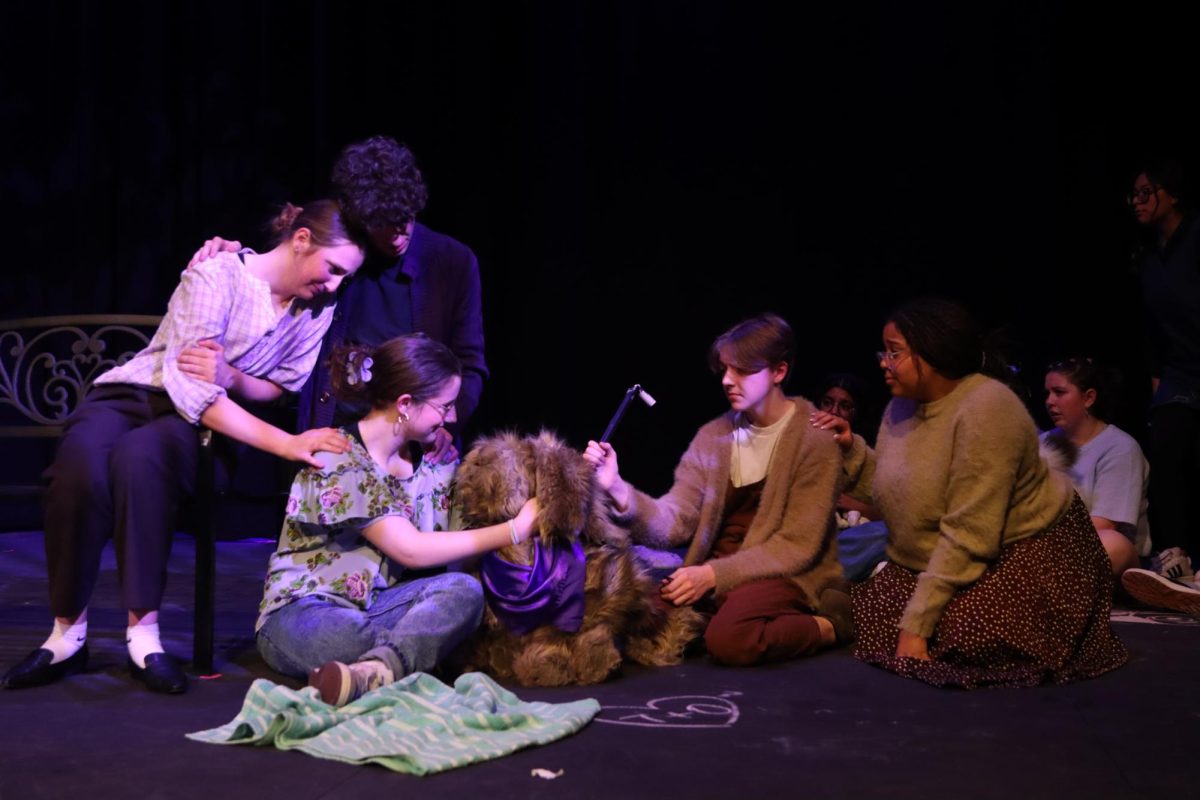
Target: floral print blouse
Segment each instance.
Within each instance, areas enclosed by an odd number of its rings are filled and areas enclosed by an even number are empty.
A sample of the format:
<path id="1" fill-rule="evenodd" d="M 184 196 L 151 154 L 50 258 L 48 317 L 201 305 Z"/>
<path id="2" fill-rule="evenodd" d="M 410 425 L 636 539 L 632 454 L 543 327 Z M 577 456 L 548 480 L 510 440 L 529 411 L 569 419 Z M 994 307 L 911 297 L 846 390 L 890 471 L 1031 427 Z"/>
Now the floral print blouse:
<path id="1" fill-rule="evenodd" d="M 317 595 L 336 605 L 367 610 L 380 590 L 398 584 L 404 568 L 389 559 L 362 536 L 365 527 L 387 516 L 404 516 L 420 531 L 440 531 L 450 528 L 450 492 L 457 464 L 431 464 L 422 459 L 409 479 L 393 477 L 374 462 L 363 445 L 356 425 L 341 430 L 350 440 L 351 448 L 346 454 L 325 454 L 326 467 L 303 469 L 294 480 L 287 503 L 286 516 L 277 548 L 269 562 L 256 632 L 272 612 L 301 597 Z"/>

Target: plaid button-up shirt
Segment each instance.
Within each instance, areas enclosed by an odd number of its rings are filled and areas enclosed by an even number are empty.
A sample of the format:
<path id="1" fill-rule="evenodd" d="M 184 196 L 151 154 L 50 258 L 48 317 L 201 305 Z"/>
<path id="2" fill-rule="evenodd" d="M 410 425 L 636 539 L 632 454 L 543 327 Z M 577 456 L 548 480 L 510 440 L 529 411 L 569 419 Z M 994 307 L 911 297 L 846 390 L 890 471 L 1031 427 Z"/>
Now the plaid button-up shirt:
<path id="1" fill-rule="evenodd" d="M 180 282 L 169 302 L 168 311 L 149 345 L 124 365 L 116 367 L 95 380 L 96 384 L 124 383 L 166 390 L 181 416 L 196 425 L 203 412 L 226 391 L 217 385 L 188 377 L 179 370 L 177 358 L 181 350 L 208 338 L 223 344 L 225 361 L 246 374 L 274 382 L 289 391 L 299 391 L 316 363 L 322 340 L 333 318 L 334 296 L 308 301 L 294 300 L 281 314 L 271 299 L 270 285 L 249 273 L 238 254 L 223 253 L 182 273 Z"/>

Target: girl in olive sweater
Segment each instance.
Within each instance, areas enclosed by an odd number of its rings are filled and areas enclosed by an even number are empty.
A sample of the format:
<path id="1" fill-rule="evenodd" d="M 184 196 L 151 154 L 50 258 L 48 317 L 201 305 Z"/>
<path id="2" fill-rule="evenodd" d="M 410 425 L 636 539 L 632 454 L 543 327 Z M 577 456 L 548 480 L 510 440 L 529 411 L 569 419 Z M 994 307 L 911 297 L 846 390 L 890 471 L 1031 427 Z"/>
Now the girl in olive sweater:
<path id="1" fill-rule="evenodd" d="M 1050 468 L 1040 455 L 1036 428 L 1023 404 L 1005 385 L 982 371 L 1004 376 L 1009 370 L 994 352 L 988 353 L 971 317 L 958 305 L 942 300 L 918 300 L 893 312 L 884 328 L 880 365 L 894 398 L 886 409 L 873 454 L 855 437 L 847 465 L 853 495 L 872 498 L 888 524 L 888 566 L 853 591 L 854 615 L 859 634 L 856 656 L 872 664 L 937 685 L 973 686 L 1060 683 L 1094 676 L 1122 665 L 1128 656 L 1109 626 L 1112 585 L 1109 563 L 1086 510 L 1063 471 Z M 837 425 L 832 418 L 817 417 L 818 426 Z"/>

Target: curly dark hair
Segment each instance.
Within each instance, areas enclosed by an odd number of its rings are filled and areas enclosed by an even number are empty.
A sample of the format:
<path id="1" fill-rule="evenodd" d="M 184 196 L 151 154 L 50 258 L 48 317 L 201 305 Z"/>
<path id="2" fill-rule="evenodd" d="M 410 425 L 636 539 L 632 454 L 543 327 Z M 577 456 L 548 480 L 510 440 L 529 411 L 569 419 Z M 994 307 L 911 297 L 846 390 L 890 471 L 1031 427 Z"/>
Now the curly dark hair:
<path id="1" fill-rule="evenodd" d="M 375 136 L 364 141 L 346 146 L 333 167 L 332 182 L 337 198 L 349 223 L 369 232 L 400 228 L 411 222 L 424 207 L 427 200 L 427 189 L 413 154 L 408 148 L 391 137 Z"/>

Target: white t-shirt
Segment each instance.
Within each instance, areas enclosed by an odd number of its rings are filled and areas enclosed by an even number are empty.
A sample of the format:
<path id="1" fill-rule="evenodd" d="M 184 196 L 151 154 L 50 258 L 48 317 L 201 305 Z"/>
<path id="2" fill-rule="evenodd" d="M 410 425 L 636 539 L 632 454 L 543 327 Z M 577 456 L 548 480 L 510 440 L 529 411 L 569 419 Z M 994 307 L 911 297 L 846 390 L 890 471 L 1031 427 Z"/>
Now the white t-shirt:
<path id="1" fill-rule="evenodd" d="M 1133 541 L 1139 555 L 1148 555 L 1151 547 L 1149 526 L 1147 518 L 1147 493 L 1149 466 L 1136 439 L 1110 423 L 1102 432 L 1079 448 L 1078 458 L 1070 471 L 1071 479 L 1090 514 L 1108 519 L 1115 523 L 1118 530 Z"/>
<path id="2" fill-rule="evenodd" d="M 755 483 L 762 480 L 768 472 L 772 455 L 779 438 L 795 412 L 796 406 L 792 401 L 789 408 L 779 420 L 766 427 L 755 426 L 742 414 L 736 416 L 731 448 L 731 482 L 735 488 Z"/>

